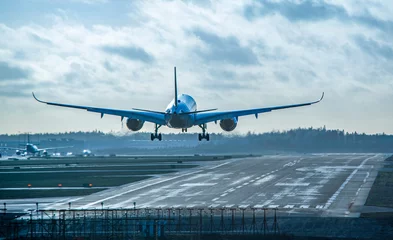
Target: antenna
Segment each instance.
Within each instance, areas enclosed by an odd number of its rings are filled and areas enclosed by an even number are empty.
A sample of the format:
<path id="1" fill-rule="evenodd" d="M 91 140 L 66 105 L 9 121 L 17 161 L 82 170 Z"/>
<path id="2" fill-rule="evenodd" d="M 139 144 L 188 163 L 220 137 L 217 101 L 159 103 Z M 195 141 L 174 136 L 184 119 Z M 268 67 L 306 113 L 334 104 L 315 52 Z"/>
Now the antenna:
<path id="1" fill-rule="evenodd" d="M 177 80 L 176 71 L 176 67 L 174 67 L 174 79 L 175 87 L 174 85 L 175 89 L 175 100 L 174 98 L 175 102 L 175 106 L 177 107 L 178 102 L 177 95 L 178 97 L 177 88 Z"/>

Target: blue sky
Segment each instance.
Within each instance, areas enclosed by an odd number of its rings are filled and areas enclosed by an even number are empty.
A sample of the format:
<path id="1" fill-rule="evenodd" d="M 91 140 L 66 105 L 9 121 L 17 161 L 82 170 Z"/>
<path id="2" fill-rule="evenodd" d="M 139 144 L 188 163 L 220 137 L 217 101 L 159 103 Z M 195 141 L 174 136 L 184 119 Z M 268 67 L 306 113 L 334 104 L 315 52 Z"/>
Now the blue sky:
<path id="1" fill-rule="evenodd" d="M 393 133 L 393 45 L 391 41 L 393 34 L 393 4 L 388 1 L 340 1 L 336 0 L 294 1 L 170 1 L 42 0 L 28 1 L 0 1 L 0 102 L 3 112 L 0 122 L 0 133 L 35 132 L 57 132 L 99 129 L 105 131 L 123 131 L 118 118 L 108 116 L 101 120 L 98 115 L 76 110 L 57 108 L 39 104 L 31 98 L 32 91 L 45 100 L 112 108 L 129 109 L 134 107 L 163 110 L 173 96 L 173 65 L 178 67 L 179 91 L 192 95 L 196 100 L 200 109 L 216 107 L 220 110 L 239 109 L 288 104 L 318 99 L 324 90 L 326 98 L 320 104 L 305 108 L 279 111 L 263 115 L 257 121 L 253 116 L 241 118 L 235 133 L 257 132 L 314 126 L 370 133 Z M 222 132 L 218 126 L 212 124 L 208 127 L 210 132 Z M 153 125 L 146 123 L 142 131 L 153 131 Z"/>

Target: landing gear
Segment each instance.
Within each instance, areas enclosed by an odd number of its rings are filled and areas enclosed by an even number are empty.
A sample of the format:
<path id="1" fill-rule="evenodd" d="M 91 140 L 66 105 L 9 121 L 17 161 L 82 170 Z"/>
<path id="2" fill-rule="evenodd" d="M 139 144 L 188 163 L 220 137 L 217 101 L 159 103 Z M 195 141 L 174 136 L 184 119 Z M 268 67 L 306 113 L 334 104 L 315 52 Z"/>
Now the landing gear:
<path id="1" fill-rule="evenodd" d="M 198 134 L 198 140 L 201 141 L 202 139 L 206 139 L 206 141 L 209 141 L 210 140 L 208 132 L 207 134 L 206 131 L 207 126 L 206 124 L 202 124 L 198 126 L 202 129 L 202 134 Z"/>
<path id="2" fill-rule="evenodd" d="M 155 131 L 154 135 L 152 132 L 151 137 L 151 141 L 155 140 L 153 139 L 158 139 L 160 141 L 162 140 L 162 136 L 160 132 L 158 135 L 158 129 L 162 126 L 160 125 L 155 124 Z"/>
<path id="3" fill-rule="evenodd" d="M 187 128 L 182 128 L 182 132 L 187 132 Z"/>

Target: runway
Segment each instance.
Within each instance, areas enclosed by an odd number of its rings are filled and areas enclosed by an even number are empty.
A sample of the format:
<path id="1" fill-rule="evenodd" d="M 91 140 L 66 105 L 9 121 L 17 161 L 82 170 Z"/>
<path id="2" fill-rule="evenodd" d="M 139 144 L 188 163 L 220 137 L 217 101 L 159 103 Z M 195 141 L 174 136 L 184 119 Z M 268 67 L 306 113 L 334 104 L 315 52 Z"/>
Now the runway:
<path id="1" fill-rule="evenodd" d="M 83 197 L 67 198 L 38 199 L 41 208 L 50 209 L 67 209 L 71 201 L 73 209 L 102 208 L 101 202 L 105 208 L 133 208 L 135 202 L 137 208 L 167 208 L 172 207 L 195 208 L 199 207 L 252 208 L 278 208 L 289 214 L 305 214 L 321 216 L 343 216 L 358 217 L 361 211 L 379 168 L 386 156 L 382 154 L 307 154 L 302 155 L 276 155 L 234 159 L 210 162 L 201 162 L 199 167 L 165 175 L 130 184 L 124 185 Z M 34 199 L 25 199 L 27 200 L 7 201 L 10 209 L 20 209 L 35 208 Z"/>

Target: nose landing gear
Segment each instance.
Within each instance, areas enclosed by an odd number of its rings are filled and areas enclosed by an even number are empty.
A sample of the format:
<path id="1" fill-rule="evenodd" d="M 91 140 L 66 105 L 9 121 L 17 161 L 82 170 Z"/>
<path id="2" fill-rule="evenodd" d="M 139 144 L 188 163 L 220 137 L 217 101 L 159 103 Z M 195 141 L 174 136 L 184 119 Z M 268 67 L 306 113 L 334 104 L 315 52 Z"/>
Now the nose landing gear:
<path id="1" fill-rule="evenodd" d="M 154 135 L 152 132 L 151 137 L 151 141 L 154 141 L 154 139 L 158 139 L 160 141 L 162 140 L 162 136 L 160 132 L 158 135 L 158 130 L 161 126 L 162 125 L 155 124 L 155 131 Z"/>
<path id="2" fill-rule="evenodd" d="M 202 139 L 206 139 L 206 141 L 209 141 L 210 139 L 208 132 L 207 134 L 206 131 L 207 125 L 206 124 L 202 124 L 198 126 L 202 129 L 202 134 L 198 134 L 198 140 L 201 141 Z"/>

